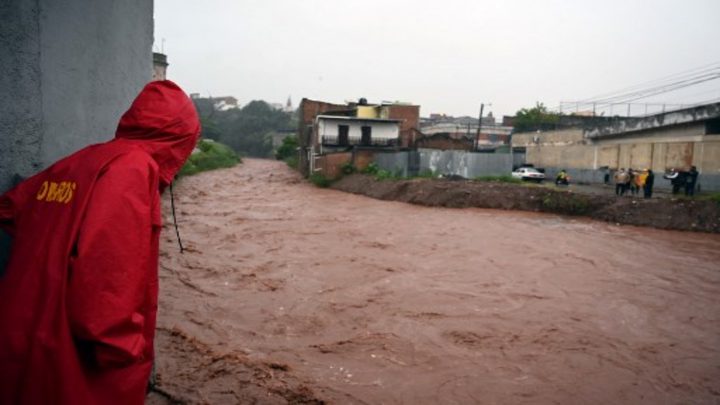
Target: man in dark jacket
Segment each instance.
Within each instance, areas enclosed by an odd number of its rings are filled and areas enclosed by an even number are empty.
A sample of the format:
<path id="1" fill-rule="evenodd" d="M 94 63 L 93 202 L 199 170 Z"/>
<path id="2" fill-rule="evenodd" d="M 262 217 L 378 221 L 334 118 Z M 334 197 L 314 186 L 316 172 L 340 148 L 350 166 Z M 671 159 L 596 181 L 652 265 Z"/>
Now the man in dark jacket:
<path id="1" fill-rule="evenodd" d="M 6 272 L 0 282 L 0 404 L 143 404 L 153 360 L 153 347 L 158 295 L 158 253 L 161 224 L 160 193 L 172 180 L 194 148 L 199 134 L 199 121 L 193 103 L 178 86 L 168 80 L 147 84 L 120 121 L 114 139 L 106 143 L 89 146 L 57 162 L 0 197 L 0 226 L 14 238 Z"/>
<path id="2" fill-rule="evenodd" d="M 644 193 L 644 198 L 648 199 L 652 197 L 653 188 L 654 182 L 654 176 L 655 178 L 653 171 L 650 169 L 645 180 L 645 183 L 643 187 Z"/>
<path id="3" fill-rule="evenodd" d="M 694 165 L 693 165 L 688 173 L 687 171 L 685 186 L 685 196 L 694 196 L 695 189 L 699 173 Z"/>

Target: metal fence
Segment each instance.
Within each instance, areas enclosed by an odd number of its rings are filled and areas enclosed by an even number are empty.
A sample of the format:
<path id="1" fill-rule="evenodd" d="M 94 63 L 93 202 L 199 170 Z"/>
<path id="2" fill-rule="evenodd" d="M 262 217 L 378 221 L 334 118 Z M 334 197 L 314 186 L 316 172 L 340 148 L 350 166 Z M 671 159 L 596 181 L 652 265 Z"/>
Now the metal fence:
<path id="1" fill-rule="evenodd" d="M 463 151 L 421 149 L 417 151 L 408 151 L 376 154 L 375 161 L 380 168 L 403 176 L 413 176 L 428 171 L 438 175 L 456 175 L 468 178 L 472 178 L 484 176 L 492 176 L 509 175 L 512 171 L 514 166 L 524 162 L 524 158 L 515 154 L 480 153 Z"/>

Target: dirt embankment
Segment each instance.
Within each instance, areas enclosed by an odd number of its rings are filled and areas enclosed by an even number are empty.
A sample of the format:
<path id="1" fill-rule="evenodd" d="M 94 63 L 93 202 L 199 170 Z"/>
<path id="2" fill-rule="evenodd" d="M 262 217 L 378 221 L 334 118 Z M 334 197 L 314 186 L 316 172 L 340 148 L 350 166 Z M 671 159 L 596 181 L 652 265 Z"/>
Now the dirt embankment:
<path id="1" fill-rule="evenodd" d="M 653 227 L 663 229 L 720 233 L 720 204 L 713 201 L 707 201 L 687 199 L 648 199 L 624 197 L 620 198 L 610 195 L 585 194 L 571 191 L 504 183 L 441 179 L 377 180 L 370 176 L 355 174 L 341 178 L 330 187 L 338 190 L 364 195 L 383 200 L 399 201 L 428 206 L 436 206 L 456 208 L 473 207 L 555 213 L 565 215 L 579 215 L 614 223 Z"/>

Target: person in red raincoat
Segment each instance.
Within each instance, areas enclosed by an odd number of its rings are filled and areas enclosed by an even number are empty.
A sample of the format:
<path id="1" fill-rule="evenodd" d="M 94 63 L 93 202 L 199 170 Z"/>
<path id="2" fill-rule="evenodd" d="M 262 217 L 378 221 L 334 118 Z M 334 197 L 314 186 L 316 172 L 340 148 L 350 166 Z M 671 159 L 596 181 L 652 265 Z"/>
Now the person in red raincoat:
<path id="1" fill-rule="evenodd" d="M 158 248 L 161 225 L 160 193 L 172 180 L 196 145 L 200 127 L 196 111 L 191 101 L 179 87 L 170 81 L 157 81 L 147 85 L 120 120 L 115 138 L 108 142 L 87 147 L 57 162 L 0 197 L 0 226 L 12 236 L 12 248 L 5 273 L 0 279 L 0 404 L 143 404 L 153 361 L 153 346 L 158 294 Z"/>

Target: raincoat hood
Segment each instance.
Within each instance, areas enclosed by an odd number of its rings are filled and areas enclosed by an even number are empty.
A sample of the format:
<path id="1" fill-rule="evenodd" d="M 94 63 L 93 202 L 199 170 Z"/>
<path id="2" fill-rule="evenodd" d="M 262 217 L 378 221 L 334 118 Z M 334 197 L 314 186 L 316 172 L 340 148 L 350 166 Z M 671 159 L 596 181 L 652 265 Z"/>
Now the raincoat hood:
<path id="1" fill-rule="evenodd" d="M 171 183 L 173 179 L 195 147 L 200 131 L 200 124 L 196 110 L 192 102 L 182 89 L 173 82 L 165 80 L 152 82 L 147 84 L 121 118 L 116 132 L 115 139 L 120 140 L 141 141 L 137 144 L 150 154 L 159 167 L 161 188 Z"/>

